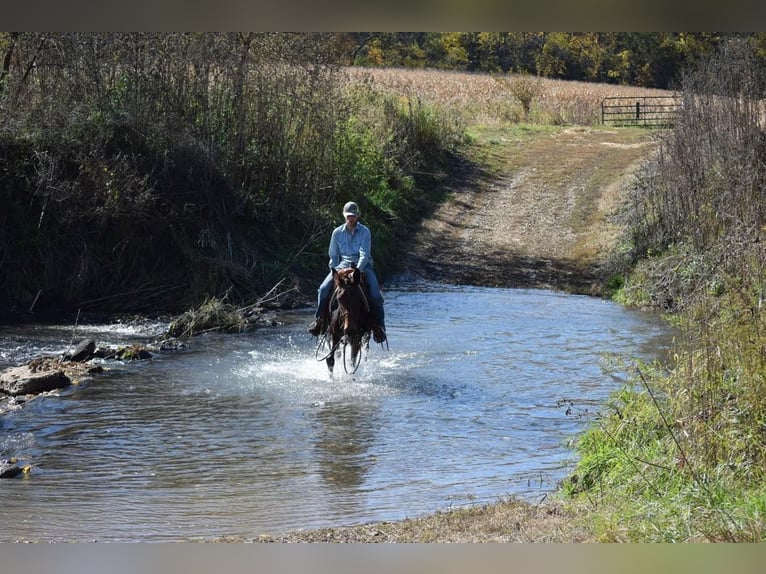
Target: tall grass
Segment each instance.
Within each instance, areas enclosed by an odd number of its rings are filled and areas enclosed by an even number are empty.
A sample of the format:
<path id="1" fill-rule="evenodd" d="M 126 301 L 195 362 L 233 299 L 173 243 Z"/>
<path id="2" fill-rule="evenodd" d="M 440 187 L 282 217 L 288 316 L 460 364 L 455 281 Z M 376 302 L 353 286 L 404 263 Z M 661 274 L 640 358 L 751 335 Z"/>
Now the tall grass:
<path id="1" fill-rule="evenodd" d="M 426 103 L 407 96 L 384 95 L 365 82 L 348 82 L 322 34 L 176 34 L 0 33 L 3 68 L 0 89 L 0 163 L 0 292 L 6 305 L 19 308 L 86 308 L 118 311 L 187 308 L 224 293 L 234 302 L 247 303 L 284 278 L 299 286 L 325 272 L 328 230 L 337 223 L 340 206 L 351 198 L 359 201 L 383 248 L 375 255 L 382 269 L 392 266 L 395 256 L 390 247 L 419 213 L 432 179 L 423 174 L 438 172 L 442 155 L 454 145 L 453 128 Z"/>
<path id="2" fill-rule="evenodd" d="M 766 286 L 766 212 L 763 192 L 766 173 L 763 117 L 759 102 L 766 90 L 761 71 L 750 64 L 750 53 L 735 44 L 687 75 L 684 82 L 684 109 L 678 126 L 664 137 L 657 160 L 637 186 L 633 201 L 631 237 L 634 269 L 621 295 L 626 299 L 675 311 L 674 320 L 681 332 L 671 370 L 638 364 L 634 384 L 617 395 L 599 423 L 579 442 L 582 459 L 567 491 L 593 505 L 603 540 L 687 541 L 761 541 L 766 535 L 766 317 L 763 303 Z"/>

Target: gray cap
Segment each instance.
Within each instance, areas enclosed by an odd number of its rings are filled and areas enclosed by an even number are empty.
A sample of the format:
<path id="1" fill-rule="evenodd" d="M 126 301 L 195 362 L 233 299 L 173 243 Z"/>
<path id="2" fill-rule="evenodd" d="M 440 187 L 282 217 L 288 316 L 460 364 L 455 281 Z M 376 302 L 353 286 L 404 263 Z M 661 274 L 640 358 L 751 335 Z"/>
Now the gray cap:
<path id="1" fill-rule="evenodd" d="M 343 209 L 343 213 L 344 217 L 350 215 L 359 217 L 360 211 L 358 205 L 354 202 L 349 202 L 344 205 Z"/>

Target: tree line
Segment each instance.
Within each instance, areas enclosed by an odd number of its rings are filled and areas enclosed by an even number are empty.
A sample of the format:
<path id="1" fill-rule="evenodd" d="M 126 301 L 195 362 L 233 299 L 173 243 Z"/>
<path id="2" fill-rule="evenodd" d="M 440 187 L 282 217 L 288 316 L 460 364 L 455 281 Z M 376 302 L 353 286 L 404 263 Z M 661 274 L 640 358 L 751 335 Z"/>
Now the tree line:
<path id="1" fill-rule="evenodd" d="M 683 70 L 701 59 L 713 55 L 721 45 L 732 39 L 741 39 L 754 45 L 761 65 L 766 64 L 766 33 L 668 32 L 429 32 L 409 33 L 339 33 L 335 39 L 345 64 L 379 67 L 435 68 L 473 72 L 530 74 L 550 78 L 611 83 L 668 89 L 678 88 Z"/>

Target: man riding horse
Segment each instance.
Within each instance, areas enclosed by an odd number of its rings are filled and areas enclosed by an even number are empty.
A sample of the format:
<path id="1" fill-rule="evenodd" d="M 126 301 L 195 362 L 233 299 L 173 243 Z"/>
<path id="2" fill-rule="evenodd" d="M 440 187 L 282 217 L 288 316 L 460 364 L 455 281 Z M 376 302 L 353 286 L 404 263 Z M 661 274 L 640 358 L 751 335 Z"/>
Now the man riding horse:
<path id="1" fill-rule="evenodd" d="M 383 299 L 374 269 L 371 249 L 372 237 L 369 228 L 359 222 L 360 212 L 358 205 L 354 202 L 348 202 L 343 206 L 344 223 L 333 230 L 328 249 L 330 271 L 318 289 L 318 297 L 315 318 L 307 330 L 311 335 L 317 336 L 327 330 L 330 317 L 330 299 L 334 285 L 333 270 L 355 267 L 362 271 L 366 280 L 372 311 L 375 317 L 373 328 L 373 337 L 376 343 L 383 343 L 386 339 Z"/>

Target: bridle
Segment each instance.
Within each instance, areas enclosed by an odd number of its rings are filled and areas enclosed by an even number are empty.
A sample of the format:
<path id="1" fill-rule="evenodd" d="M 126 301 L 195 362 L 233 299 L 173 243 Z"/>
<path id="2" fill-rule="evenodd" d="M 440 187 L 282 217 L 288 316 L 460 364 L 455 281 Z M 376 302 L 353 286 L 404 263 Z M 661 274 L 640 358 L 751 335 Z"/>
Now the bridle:
<path id="1" fill-rule="evenodd" d="M 347 324 L 347 320 L 351 312 L 348 306 L 347 306 L 341 302 L 341 295 L 350 288 L 347 286 L 336 286 L 329 303 L 331 309 L 336 301 L 338 304 L 339 318 L 344 327 L 344 332 Z M 362 284 L 361 280 L 351 287 L 358 289 L 360 297 L 363 303 L 364 307 L 366 313 L 371 313 L 371 308 L 369 299 Z M 343 282 L 346 283 L 348 277 L 344 277 Z"/>

